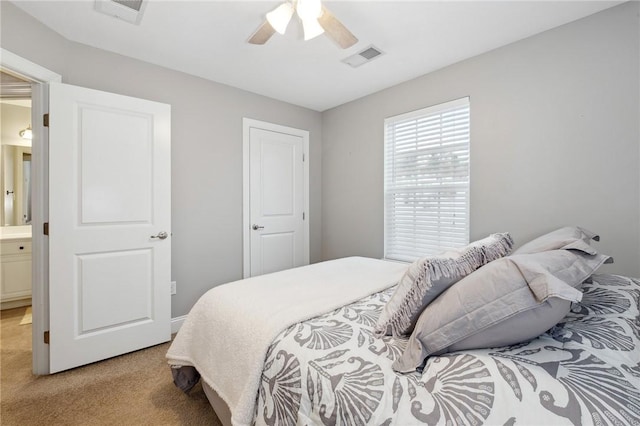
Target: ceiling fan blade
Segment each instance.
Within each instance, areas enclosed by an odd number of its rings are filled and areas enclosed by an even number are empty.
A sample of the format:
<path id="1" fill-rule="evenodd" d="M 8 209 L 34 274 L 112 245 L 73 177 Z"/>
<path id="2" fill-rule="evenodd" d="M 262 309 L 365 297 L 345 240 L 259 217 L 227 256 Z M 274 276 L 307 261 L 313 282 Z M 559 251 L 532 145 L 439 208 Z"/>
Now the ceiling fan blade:
<path id="1" fill-rule="evenodd" d="M 341 48 L 345 49 L 354 45 L 359 40 L 323 5 L 321 15 L 318 19 L 318 21 L 325 31 L 326 34 L 338 44 Z"/>
<path id="2" fill-rule="evenodd" d="M 265 21 L 255 32 L 249 39 L 248 43 L 252 44 L 261 45 L 265 44 L 271 37 L 275 33 L 275 29 L 270 25 L 268 21 Z"/>

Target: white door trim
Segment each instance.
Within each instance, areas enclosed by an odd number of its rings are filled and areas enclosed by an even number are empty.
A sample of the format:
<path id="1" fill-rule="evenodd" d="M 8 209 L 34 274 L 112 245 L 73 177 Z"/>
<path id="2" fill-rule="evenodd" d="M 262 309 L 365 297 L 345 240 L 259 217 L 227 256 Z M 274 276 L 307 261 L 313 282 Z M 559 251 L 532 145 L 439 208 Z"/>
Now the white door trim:
<path id="1" fill-rule="evenodd" d="M 0 48 L 0 63 L 2 67 L 15 73 L 26 79 L 36 82 L 48 83 L 49 82 L 61 82 L 62 78 L 59 74 L 53 72 L 43 67 L 17 55 L 3 48 Z"/>
<path id="2" fill-rule="evenodd" d="M 243 118 L 243 277 L 246 278 L 250 276 L 250 197 L 250 152 L 249 148 L 250 136 L 250 128 L 256 128 L 298 136 L 302 138 L 303 142 L 303 151 L 305 158 L 303 165 L 304 183 L 304 206 L 305 218 L 303 226 L 304 238 L 304 252 L 303 257 L 305 264 L 309 264 L 309 249 L 310 245 L 309 236 L 309 221 L 310 217 L 309 210 L 309 131 L 257 120 L 248 118 Z"/>
<path id="3" fill-rule="evenodd" d="M 42 224 L 48 220 L 48 167 L 47 163 L 48 155 L 48 134 L 44 130 L 42 118 L 48 110 L 48 82 L 61 82 L 62 79 L 60 75 L 0 47 L 0 67 L 10 71 L 34 83 L 44 83 L 32 85 L 32 127 L 34 134 L 32 142 L 32 202 L 32 302 L 33 317 L 32 332 L 33 373 L 38 375 L 49 374 L 49 350 L 48 345 L 44 343 L 43 336 L 49 325 L 48 266 L 48 241 L 42 233 Z"/>

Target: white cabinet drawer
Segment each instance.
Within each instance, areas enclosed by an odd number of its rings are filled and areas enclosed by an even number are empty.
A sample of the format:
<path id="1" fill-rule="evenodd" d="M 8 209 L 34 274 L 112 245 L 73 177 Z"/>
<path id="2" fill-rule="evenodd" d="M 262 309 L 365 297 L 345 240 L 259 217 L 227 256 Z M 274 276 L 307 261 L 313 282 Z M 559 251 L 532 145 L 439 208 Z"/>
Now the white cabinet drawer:
<path id="1" fill-rule="evenodd" d="M 2 241 L 0 247 L 0 255 L 5 256 L 3 255 L 26 254 L 31 254 L 32 250 L 31 241 L 18 240 L 14 241 Z"/>

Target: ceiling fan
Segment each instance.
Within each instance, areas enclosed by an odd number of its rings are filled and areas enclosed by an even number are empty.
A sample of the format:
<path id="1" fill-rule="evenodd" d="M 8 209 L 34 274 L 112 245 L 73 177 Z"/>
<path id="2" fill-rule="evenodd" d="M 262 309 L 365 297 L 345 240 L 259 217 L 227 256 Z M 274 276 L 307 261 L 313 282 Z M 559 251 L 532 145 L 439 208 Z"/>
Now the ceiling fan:
<path id="1" fill-rule="evenodd" d="M 325 33 L 343 49 L 350 47 L 359 41 L 328 9 L 321 4 L 321 0 L 287 0 L 270 12 L 266 14 L 266 20 L 248 40 L 249 43 L 260 45 L 265 44 L 271 37 L 276 32 L 284 34 L 289 23 L 295 11 L 302 22 L 305 40 L 309 40 L 324 33 Z"/>

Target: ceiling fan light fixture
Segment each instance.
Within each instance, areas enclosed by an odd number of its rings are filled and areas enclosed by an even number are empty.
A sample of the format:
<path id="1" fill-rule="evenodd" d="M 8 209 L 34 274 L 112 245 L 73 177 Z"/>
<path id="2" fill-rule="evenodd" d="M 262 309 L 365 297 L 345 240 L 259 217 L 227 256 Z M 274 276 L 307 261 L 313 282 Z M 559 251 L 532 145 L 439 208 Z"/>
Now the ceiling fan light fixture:
<path id="1" fill-rule="evenodd" d="M 266 18 L 270 25 L 280 34 L 285 34 L 288 25 L 290 21 L 294 11 L 292 4 L 288 2 L 285 2 L 270 12 L 266 14 Z"/>
<path id="2" fill-rule="evenodd" d="M 284 35 L 294 12 L 296 12 L 303 26 L 303 37 L 305 41 L 310 40 L 324 33 L 343 49 L 349 48 L 359 41 L 327 8 L 322 5 L 321 0 L 285 0 L 284 2 L 267 14 L 264 22 L 249 38 L 246 42 L 256 45 L 263 45 L 277 32 Z"/>
<path id="3" fill-rule="evenodd" d="M 304 34 L 304 40 L 307 41 L 312 39 L 324 33 L 325 31 L 318 21 L 316 17 L 312 19 L 307 19 L 302 21 L 303 28 Z"/>
<path id="4" fill-rule="evenodd" d="M 321 0 L 298 0 L 296 6 L 296 11 L 301 20 L 304 22 L 308 20 L 315 19 L 319 18 L 322 12 Z"/>
<path id="5" fill-rule="evenodd" d="M 19 136 L 24 139 L 32 140 L 33 136 L 31 126 L 26 127 L 28 128 L 22 130 L 19 132 Z"/>

